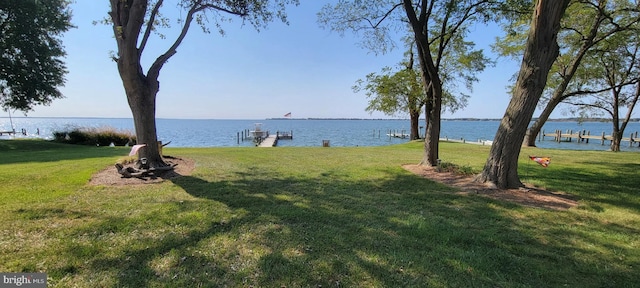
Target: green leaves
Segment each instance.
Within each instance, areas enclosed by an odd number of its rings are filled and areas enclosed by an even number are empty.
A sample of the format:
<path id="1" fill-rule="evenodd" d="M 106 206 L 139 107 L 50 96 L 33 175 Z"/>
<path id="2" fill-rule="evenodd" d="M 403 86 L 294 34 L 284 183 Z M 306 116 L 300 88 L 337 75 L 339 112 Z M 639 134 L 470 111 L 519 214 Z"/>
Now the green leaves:
<path id="1" fill-rule="evenodd" d="M 412 111 L 419 111 L 426 100 L 421 82 L 419 73 L 412 67 L 393 72 L 391 67 L 385 67 L 380 74 L 375 73 L 371 73 L 366 76 L 366 80 L 359 79 L 352 88 L 356 92 L 364 91 L 369 101 L 366 111 L 372 112 L 379 111 L 391 116 L 400 115 L 405 115 Z"/>
<path id="2" fill-rule="evenodd" d="M 35 105 L 46 105 L 55 99 L 64 97 L 57 88 L 65 83 L 64 75 L 68 72 L 62 59 L 65 55 L 60 37 L 62 33 L 72 27 L 70 21 L 71 13 L 68 8 L 69 2 L 65 0 L 43 0 L 39 1 L 23 0 L 2 0 L 0 6 L 0 62 L 0 107 L 7 109 L 14 109 L 26 112 L 32 110 Z"/>

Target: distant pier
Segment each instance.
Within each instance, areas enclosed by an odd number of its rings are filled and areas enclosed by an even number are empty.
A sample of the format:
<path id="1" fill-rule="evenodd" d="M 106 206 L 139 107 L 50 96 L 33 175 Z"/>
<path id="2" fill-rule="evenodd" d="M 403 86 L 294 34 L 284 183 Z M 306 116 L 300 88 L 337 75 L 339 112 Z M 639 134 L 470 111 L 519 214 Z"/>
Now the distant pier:
<path id="1" fill-rule="evenodd" d="M 410 136 L 410 134 L 404 133 L 405 132 L 399 133 L 393 132 L 395 133 L 388 133 L 387 136 L 394 138 L 399 138 L 403 139 L 411 137 Z"/>
<path id="2" fill-rule="evenodd" d="M 11 131 L 0 131 L 0 136 L 5 135 L 5 134 L 11 136 L 11 135 L 15 135 L 20 134 L 24 136 L 27 136 L 27 132 L 24 128 L 19 131 L 19 132 L 14 129 Z M 40 135 L 40 132 L 38 127 L 36 135 Z"/>
<path id="3" fill-rule="evenodd" d="M 591 135 L 590 131 L 585 130 L 574 132 L 572 130 L 568 130 L 564 133 L 560 130 L 556 130 L 552 132 L 546 134 L 544 130 L 537 136 L 539 141 L 545 140 L 546 137 L 551 137 L 554 141 L 559 142 L 572 142 L 574 138 L 578 143 L 589 143 L 589 140 L 594 140 L 604 146 L 606 141 L 612 141 L 613 139 L 612 135 L 606 135 L 604 131 L 598 135 Z M 621 142 L 629 142 L 629 147 L 633 147 L 634 144 L 638 143 L 638 147 L 640 147 L 640 140 L 638 137 L 638 131 L 631 133 L 630 132 L 629 137 L 622 137 Z"/>
<path id="4" fill-rule="evenodd" d="M 446 138 L 441 138 L 439 139 L 440 141 L 451 142 L 468 144 L 485 145 L 492 145 L 493 143 L 493 141 L 489 140 L 478 139 L 477 141 L 473 141 L 465 140 L 464 138 L 456 139 L 445 137 Z"/>
<path id="5" fill-rule="evenodd" d="M 16 134 L 16 131 L 14 130 L 10 131 L 0 131 L 0 136 L 4 135 L 5 134 L 10 136 Z"/>
<path id="6" fill-rule="evenodd" d="M 237 142 L 239 145 L 241 141 L 250 140 L 254 142 L 257 147 L 276 147 L 279 140 L 293 140 L 293 131 L 283 132 L 277 131 L 275 135 L 272 134 L 268 131 L 262 131 L 258 134 L 253 131 L 245 130 L 237 133 Z"/>

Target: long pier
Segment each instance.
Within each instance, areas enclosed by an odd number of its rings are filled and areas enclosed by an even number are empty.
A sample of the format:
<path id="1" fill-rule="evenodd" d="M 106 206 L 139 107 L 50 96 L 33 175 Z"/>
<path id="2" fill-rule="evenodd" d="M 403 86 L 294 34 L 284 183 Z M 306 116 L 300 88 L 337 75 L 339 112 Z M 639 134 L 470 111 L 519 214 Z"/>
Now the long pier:
<path id="1" fill-rule="evenodd" d="M 550 133 L 547 133 L 543 130 L 539 135 L 539 141 L 545 140 L 545 137 L 552 137 L 554 141 L 559 142 L 572 142 L 574 138 L 579 143 L 589 143 L 589 140 L 594 140 L 599 141 L 601 145 L 605 145 L 605 141 L 613 141 L 613 135 L 606 135 L 604 131 L 599 135 L 591 135 L 590 131 L 585 130 L 574 132 L 572 130 L 568 130 L 564 133 L 560 130 L 556 130 Z M 638 138 L 638 131 L 631 133 L 630 132 L 629 137 L 622 137 L 621 142 L 629 142 L 629 147 L 633 147 L 634 143 L 638 143 L 638 147 L 640 147 L 640 138 Z"/>

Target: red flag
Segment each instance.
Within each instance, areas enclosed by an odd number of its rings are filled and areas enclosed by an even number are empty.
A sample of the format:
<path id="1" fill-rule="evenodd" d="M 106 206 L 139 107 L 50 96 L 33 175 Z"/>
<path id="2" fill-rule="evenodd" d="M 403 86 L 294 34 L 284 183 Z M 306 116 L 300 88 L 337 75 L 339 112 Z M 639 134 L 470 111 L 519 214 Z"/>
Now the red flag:
<path id="1" fill-rule="evenodd" d="M 292 113 L 290 112 L 288 113 L 287 113 L 283 116 L 286 117 L 291 117 Z"/>
<path id="2" fill-rule="evenodd" d="M 550 163 L 550 157 L 543 157 L 533 156 L 529 156 L 530 159 L 536 162 L 542 166 L 546 168 Z"/>

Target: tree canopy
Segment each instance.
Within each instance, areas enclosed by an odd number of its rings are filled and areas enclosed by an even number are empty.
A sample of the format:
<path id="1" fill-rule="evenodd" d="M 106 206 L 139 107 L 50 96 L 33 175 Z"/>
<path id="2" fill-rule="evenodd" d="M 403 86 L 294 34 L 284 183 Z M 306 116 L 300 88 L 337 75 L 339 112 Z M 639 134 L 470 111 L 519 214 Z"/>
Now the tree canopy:
<path id="1" fill-rule="evenodd" d="M 598 116 L 605 114 L 611 119 L 612 127 L 612 138 L 611 151 L 620 151 L 620 144 L 622 136 L 640 96 L 640 61 L 640 40 L 636 31 L 629 30 L 622 33 L 617 33 L 606 42 L 602 42 L 585 57 L 581 71 L 577 73 L 574 87 L 575 91 L 569 92 L 575 95 L 566 101 L 574 107 L 573 112 L 585 117 Z M 622 115 L 626 112 L 626 116 Z"/>
<path id="2" fill-rule="evenodd" d="M 640 11 L 634 1 L 622 0 L 583 0 L 572 2 L 567 9 L 567 13 L 562 17 L 558 40 L 561 51 L 553 66 L 549 76 L 549 80 L 540 101 L 543 110 L 527 132 L 527 136 L 524 140 L 524 145 L 535 146 L 536 135 L 541 131 L 542 127 L 558 105 L 582 94 L 574 86 L 583 85 L 575 81 L 574 76 L 584 68 L 581 62 L 585 56 L 602 42 L 608 42 L 617 34 L 636 29 L 640 20 Z M 507 36 L 497 42 L 494 47 L 497 52 L 503 55 L 513 57 L 521 57 L 521 52 L 524 44 L 528 18 L 523 17 L 514 17 L 515 20 L 504 23 L 504 27 L 507 32 Z"/>
<path id="3" fill-rule="evenodd" d="M 439 143 L 442 103 L 447 91 L 454 91 L 444 89 L 446 78 L 453 75 L 460 76 L 453 73 L 447 74 L 442 64 L 453 59 L 483 59 L 481 50 L 474 50 L 474 44 L 464 40 L 472 23 L 489 21 L 496 15 L 495 10 L 502 8 L 502 3 L 485 0 L 445 1 L 412 0 L 395 1 L 391 0 L 340 0 L 333 4 L 327 4 L 318 14 L 321 26 L 341 34 L 348 30 L 363 35 L 361 44 L 372 51 L 383 53 L 396 46 L 391 32 L 409 31 L 416 45 L 422 85 L 427 100 L 425 104 L 426 132 L 425 139 L 425 154 L 421 163 L 432 166 L 438 165 Z M 483 65 L 473 66 L 478 69 L 469 74 L 464 81 L 474 79 L 473 73 L 481 72 Z"/>
<path id="4" fill-rule="evenodd" d="M 63 48 L 61 37 L 62 33 L 73 27 L 70 22 L 71 14 L 68 0 L 1 0 L 0 5 L 0 77 L 0 107 L 28 112 L 36 105 L 48 105 L 55 99 L 64 97 L 58 89 L 65 82 L 66 66 L 62 59 L 66 54 Z"/>
<path id="5" fill-rule="evenodd" d="M 181 45 L 193 24 L 199 25 L 205 32 L 209 32 L 212 26 L 223 34 L 223 23 L 234 17 L 240 18 L 245 23 L 249 23 L 257 29 L 264 27 L 270 22 L 277 19 L 287 22 L 285 8 L 286 4 L 297 4 L 298 0 L 235 0 L 231 1 L 209 0 L 179 0 L 175 9 L 179 9 L 184 16 L 174 22 L 170 19 L 163 17 L 161 12 L 171 8 L 166 7 L 163 0 L 109 0 L 111 8 L 108 21 L 112 24 L 114 36 L 117 46 L 117 51 L 114 56 L 132 114 L 138 143 L 148 144 L 140 153 L 141 157 L 147 158 L 150 167 L 157 168 L 163 168 L 167 166 L 162 159 L 157 143 L 157 134 L 155 118 L 157 94 L 160 88 L 159 76 L 162 68 L 177 52 L 177 48 Z M 165 38 L 159 32 L 159 28 L 169 26 L 173 23 L 177 24 L 180 33 L 173 40 L 167 39 L 171 44 L 163 53 L 157 56 L 148 69 L 144 70 L 141 60 L 151 36 L 156 35 Z"/>

